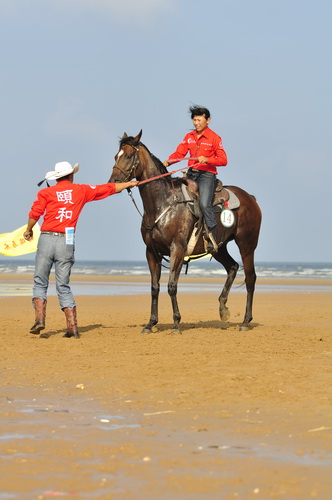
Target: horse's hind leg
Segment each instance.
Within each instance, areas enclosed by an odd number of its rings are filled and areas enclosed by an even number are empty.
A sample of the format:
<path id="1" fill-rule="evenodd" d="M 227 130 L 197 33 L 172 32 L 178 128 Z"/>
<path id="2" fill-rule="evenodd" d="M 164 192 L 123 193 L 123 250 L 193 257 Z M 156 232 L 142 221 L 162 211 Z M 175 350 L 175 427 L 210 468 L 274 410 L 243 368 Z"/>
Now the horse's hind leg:
<path id="1" fill-rule="evenodd" d="M 254 264 L 254 252 L 245 255 L 241 255 L 242 257 L 243 264 L 245 276 L 245 281 L 247 293 L 247 297 L 245 314 L 243 322 L 240 326 L 240 331 L 245 331 L 249 329 L 249 324 L 252 319 L 252 311 L 254 291 L 255 291 L 256 275 Z"/>
<path id="2" fill-rule="evenodd" d="M 231 287 L 236 277 L 239 266 L 237 262 L 229 255 L 226 245 L 220 246 L 220 248 L 218 253 L 214 255 L 214 258 L 223 265 L 227 272 L 227 278 L 221 293 L 219 297 L 219 309 L 220 317 L 222 321 L 227 321 L 230 315 L 229 311 L 226 305 Z"/>
<path id="3" fill-rule="evenodd" d="M 149 323 L 144 327 L 141 333 L 151 333 L 153 328 L 158 322 L 158 303 L 160 287 L 161 265 L 161 260 L 157 260 L 155 253 L 147 249 L 146 254 L 148 264 L 151 276 L 151 311 Z"/>

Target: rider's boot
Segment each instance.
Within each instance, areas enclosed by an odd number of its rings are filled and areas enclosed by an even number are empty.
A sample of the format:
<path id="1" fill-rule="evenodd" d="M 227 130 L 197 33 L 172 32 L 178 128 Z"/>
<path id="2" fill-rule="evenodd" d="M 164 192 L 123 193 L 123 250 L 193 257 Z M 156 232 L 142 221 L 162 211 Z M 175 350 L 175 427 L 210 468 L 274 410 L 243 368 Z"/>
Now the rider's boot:
<path id="1" fill-rule="evenodd" d="M 38 297 L 34 297 L 32 301 L 35 311 L 35 322 L 31 328 L 29 333 L 38 334 L 39 334 L 41 330 L 45 329 L 46 309 L 46 307 L 47 301 Z"/>

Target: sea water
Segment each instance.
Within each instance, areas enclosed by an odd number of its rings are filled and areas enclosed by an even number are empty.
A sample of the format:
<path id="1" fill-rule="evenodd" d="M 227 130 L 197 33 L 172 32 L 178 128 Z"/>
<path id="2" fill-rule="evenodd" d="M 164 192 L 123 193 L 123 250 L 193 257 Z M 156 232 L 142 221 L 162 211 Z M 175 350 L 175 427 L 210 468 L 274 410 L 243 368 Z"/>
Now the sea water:
<path id="1" fill-rule="evenodd" d="M 306 262 L 255 262 L 256 273 L 258 278 L 273 278 L 296 279 L 300 278 L 307 279 L 332 279 L 332 263 L 322 262 L 318 263 Z M 72 269 L 72 274 L 88 275 L 119 276 L 149 276 L 149 270 L 146 261 L 103 261 L 81 260 L 76 261 Z M 203 277 L 226 276 L 226 270 L 217 262 L 208 258 L 191 261 L 188 267 L 188 275 L 194 277 Z M 22 260 L 16 259 L 0 258 L 0 273 L 29 274 L 33 274 L 34 270 L 34 260 Z M 168 274 L 168 262 L 164 261 L 164 266 L 162 270 L 163 275 Z M 240 266 L 238 274 L 239 277 L 243 276 L 243 272 Z M 182 272 L 185 273 L 185 265 Z"/>
<path id="2" fill-rule="evenodd" d="M 331 292 L 332 288 L 326 280 L 332 279 L 332 263 L 288 262 L 256 262 L 256 269 L 257 279 L 256 292 L 302 291 L 307 292 Z M 82 281 L 76 282 L 72 281 L 71 285 L 74 295 L 133 295 L 150 293 L 150 286 L 148 280 L 144 283 L 125 281 L 127 282 L 103 282 L 98 280 L 98 276 L 104 276 L 149 277 L 149 271 L 146 261 L 102 261 L 83 260 L 75 262 L 71 275 L 96 276 L 96 281 Z M 193 261 L 189 265 L 187 270 L 184 265 L 179 283 L 179 291 L 198 293 L 219 292 L 227 274 L 224 268 L 216 261 L 207 258 Z M 34 260 L 2 258 L 0 262 L 0 274 L 31 274 L 31 281 L 7 280 L 3 279 L 0 283 L 0 296 L 22 296 L 31 295 L 32 289 L 32 277 L 34 270 Z M 220 283 L 202 283 L 198 284 L 190 283 L 182 277 L 187 272 L 188 277 L 220 277 Z M 277 279 L 292 279 L 303 280 L 303 284 L 278 284 Z M 169 271 L 169 265 L 166 260 L 162 269 L 162 276 L 167 276 Z M 233 286 L 232 292 L 245 293 L 245 287 Z M 313 285 L 305 283 L 306 279 L 320 280 L 320 285 Z M 259 278 L 270 278 L 276 280 L 273 284 L 266 284 Z M 49 295 L 56 295 L 55 286 L 51 284 L 48 291 Z M 237 276 L 241 279 L 245 277 L 241 266 Z M 161 292 L 167 292 L 167 286 L 164 282 L 161 286 Z"/>

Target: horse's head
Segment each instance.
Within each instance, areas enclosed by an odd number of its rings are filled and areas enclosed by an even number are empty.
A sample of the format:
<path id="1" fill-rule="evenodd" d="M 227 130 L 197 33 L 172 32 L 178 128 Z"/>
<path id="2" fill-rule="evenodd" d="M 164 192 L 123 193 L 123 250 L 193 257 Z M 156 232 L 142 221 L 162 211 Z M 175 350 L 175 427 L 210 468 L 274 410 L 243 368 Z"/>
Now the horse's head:
<path id="1" fill-rule="evenodd" d="M 140 175 L 140 164 L 139 153 L 140 141 L 142 134 L 142 129 L 136 137 L 128 136 L 125 132 L 121 139 L 118 153 L 115 156 L 115 162 L 109 182 L 126 182 Z"/>

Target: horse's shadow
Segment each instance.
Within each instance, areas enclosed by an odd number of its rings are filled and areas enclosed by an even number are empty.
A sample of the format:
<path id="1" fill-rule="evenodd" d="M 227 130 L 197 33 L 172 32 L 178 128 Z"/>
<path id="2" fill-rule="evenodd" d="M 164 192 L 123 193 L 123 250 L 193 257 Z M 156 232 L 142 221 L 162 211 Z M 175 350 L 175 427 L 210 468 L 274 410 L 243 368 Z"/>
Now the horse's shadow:
<path id="1" fill-rule="evenodd" d="M 242 323 L 236 322 L 228 322 L 215 320 L 213 321 L 202 321 L 194 323 L 186 323 L 184 322 L 180 324 L 180 329 L 182 333 L 187 332 L 195 333 L 200 330 L 219 330 L 223 331 L 232 330 L 239 330 Z M 170 324 L 159 324 L 154 327 L 152 333 L 168 333 L 173 330 L 173 324 L 169 323 Z M 250 323 L 249 327 L 249 331 L 259 326 L 259 323 Z M 145 325 L 140 325 L 144 328 Z"/>
<path id="2" fill-rule="evenodd" d="M 201 330 L 218 330 L 222 331 L 233 330 L 238 330 L 242 323 L 236 322 L 226 322 L 215 320 L 211 321 L 202 321 L 193 323 L 189 322 L 183 322 L 180 326 L 181 332 L 193 333 L 198 332 Z M 173 324 L 169 323 L 159 324 L 153 327 L 153 333 L 170 333 L 173 329 Z M 107 329 L 111 328 L 100 323 L 98 324 L 87 325 L 79 328 L 79 332 L 80 334 L 89 332 L 99 328 Z M 58 329 L 60 330 L 55 330 L 44 332 L 39 335 L 39 338 L 46 339 L 58 335 L 64 335 L 66 329 Z M 261 326 L 259 323 L 251 323 L 249 327 L 249 331 Z M 126 325 L 130 328 L 136 328 L 139 326 L 143 329 L 145 325 Z"/>
<path id="3" fill-rule="evenodd" d="M 55 330 L 44 332 L 39 335 L 39 338 L 47 339 L 53 336 L 61 334 L 64 335 L 65 331 L 65 329 L 61 329 L 59 330 Z M 104 326 L 101 324 L 94 324 L 92 325 L 88 325 L 81 327 L 79 327 L 79 333 L 85 333 L 99 328 Z"/>

